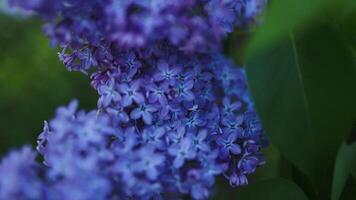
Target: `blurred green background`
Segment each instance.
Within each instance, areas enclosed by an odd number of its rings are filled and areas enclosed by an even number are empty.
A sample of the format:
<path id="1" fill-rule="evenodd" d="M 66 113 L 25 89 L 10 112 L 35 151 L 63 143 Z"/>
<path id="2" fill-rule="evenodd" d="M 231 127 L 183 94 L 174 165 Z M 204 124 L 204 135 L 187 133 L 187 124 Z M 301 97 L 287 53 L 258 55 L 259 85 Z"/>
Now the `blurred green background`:
<path id="1" fill-rule="evenodd" d="M 58 50 L 50 47 L 47 39 L 41 31 L 41 22 L 34 19 L 24 19 L 19 17 L 0 15 L 0 103 L 0 154 L 2 155 L 11 148 L 17 147 L 23 144 L 33 144 L 36 142 L 35 137 L 41 132 L 44 120 L 52 118 L 58 106 L 68 104 L 71 99 L 76 98 L 80 101 L 81 108 L 86 109 L 91 109 L 95 107 L 97 98 L 96 93 L 90 86 L 88 77 L 76 72 L 72 73 L 68 72 L 58 58 L 57 55 Z"/>
<path id="2" fill-rule="evenodd" d="M 245 65 L 250 89 L 263 125 L 272 145 L 264 151 L 268 163 L 261 168 L 251 177 L 249 186 L 235 189 L 228 187 L 226 181 L 218 180 L 220 188 L 214 199 L 265 200 L 303 200 L 307 199 L 318 200 L 356 200 L 356 194 L 356 58 L 356 0 L 271 0 L 263 24 L 257 28 L 246 31 L 235 31 L 225 43 L 225 52 L 240 65 Z M 43 120 L 53 118 L 57 106 L 66 104 L 73 98 L 79 99 L 81 108 L 89 110 L 96 107 L 97 94 L 90 86 L 88 77 L 76 72 L 67 72 L 63 64 L 59 62 L 57 55 L 58 49 L 51 48 L 47 39 L 41 32 L 41 22 L 34 19 L 23 19 L 0 14 L 0 154 L 23 144 L 34 144 L 36 136 L 42 131 Z"/>

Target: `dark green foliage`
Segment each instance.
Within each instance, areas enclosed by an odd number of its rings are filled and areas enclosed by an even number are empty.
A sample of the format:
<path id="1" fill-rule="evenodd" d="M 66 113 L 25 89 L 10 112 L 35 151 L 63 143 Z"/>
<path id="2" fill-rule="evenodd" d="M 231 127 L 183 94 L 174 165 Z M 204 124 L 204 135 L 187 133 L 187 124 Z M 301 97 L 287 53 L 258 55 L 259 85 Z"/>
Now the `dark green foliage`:
<path id="1" fill-rule="evenodd" d="M 336 200 L 343 196 L 347 196 L 355 185 L 346 184 L 347 180 L 351 177 L 352 169 L 356 169 L 356 164 L 353 160 L 356 156 L 353 152 L 352 143 L 347 146 L 341 144 L 348 139 L 354 122 L 356 118 L 356 108 L 355 53 L 354 49 L 356 13 L 353 1 L 322 1 L 318 0 L 298 1 L 287 0 L 281 1 L 277 0 L 272 2 L 264 23 L 252 38 L 245 54 L 249 84 L 258 111 L 267 134 L 271 142 L 285 159 L 279 160 L 279 166 L 290 165 L 290 176 L 284 176 L 297 184 L 307 194 L 309 199 L 331 199 Z M 283 176 L 281 172 L 278 176 Z M 343 189 L 345 185 L 348 189 Z"/>

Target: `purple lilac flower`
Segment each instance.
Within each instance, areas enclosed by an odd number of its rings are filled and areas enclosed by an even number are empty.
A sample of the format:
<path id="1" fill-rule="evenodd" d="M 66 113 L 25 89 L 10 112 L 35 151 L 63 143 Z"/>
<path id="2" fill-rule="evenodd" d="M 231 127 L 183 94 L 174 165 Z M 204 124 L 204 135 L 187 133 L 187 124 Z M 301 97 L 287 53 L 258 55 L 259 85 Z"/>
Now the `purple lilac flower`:
<path id="1" fill-rule="evenodd" d="M 128 79 L 141 67 L 141 63 L 137 61 L 137 55 L 129 52 L 129 58 L 126 63 L 119 63 L 114 60 L 119 56 L 118 50 L 131 50 L 136 49 L 145 50 L 154 49 L 157 44 L 166 43 L 174 48 L 187 53 L 202 53 L 213 52 L 220 48 L 222 40 L 235 28 L 256 22 L 258 17 L 265 8 L 266 0 L 188 0 L 170 1 L 154 0 L 150 1 L 134 0 L 127 0 L 123 1 L 111 0 L 99 1 L 95 0 L 85 1 L 69 1 L 59 0 L 55 2 L 48 0 L 8 0 L 10 5 L 32 11 L 44 18 L 47 23 L 43 29 L 51 40 L 52 44 L 57 44 L 66 49 L 60 55 L 61 59 L 69 70 L 86 71 L 91 67 L 101 68 L 111 66 L 121 65 L 133 69 L 126 74 Z"/>
<path id="2" fill-rule="evenodd" d="M 153 0 L 149 1 L 131 0 L 78 1 L 74 0 L 53 2 L 48 0 L 29 1 L 9 0 L 13 5 L 37 12 L 47 21 L 44 30 L 54 44 L 59 44 L 63 49 L 59 55 L 60 59 L 70 71 L 75 70 L 90 75 L 92 87 L 98 91 L 98 109 L 89 112 L 77 111 L 77 102 L 73 101 L 66 107 L 61 107 L 57 110 L 55 118 L 45 123 L 43 131 L 39 136 L 37 150 L 43 157 L 45 171 L 42 183 L 49 185 L 44 193 L 50 199 L 67 199 L 73 197 L 77 199 L 161 199 L 172 196 L 179 198 L 185 194 L 194 199 L 208 199 L 211 195 L 210 190 L 214 185 L 216 176 L 224 175 L 232 186 L 247 185 L 248 176 L 265 162 L 260 150 L 267 145 L 264 133 L 247 89 L 244 70 L 236 67 L 220 53 L 220 44 L 223 38 L 237 26 L 244 26 L 254 22 L 264 8 L 265 0 L 189 0 L 173 1 Z M 15 180 L 22 180 L 21 171 L 5 168 L 1 171 L 10 171 Z M 37 176 L 33 176 L 28 179 L 37 183 Z M 20 185 L 14 189 L 21 191 L 24 188 Z M 9 179 L 5 175 L 0 180 Z"/>
<path id="3" fill-rule="evenodd" d="M 143 58 L 148 62 L 137 61 L 142 63 L 141 71 L 137 71 L 130 82 L 124 81 L 123 77 L 128 69 L 124 67 L 110 70 L 110 74 L 106 72 L 103 80 L 99 81 L 97 76 L 91 76 L 96 82 L 95 87 L 101 95 L 99 99 L 109 96 L 110 103 L 100 104 L 99 109 L 89 112 L 77 111 L 78 104 L 75 100 L 66 107 L 61 107 L 57 110 L 55 118 L 45 123 L 43 131 L 39 136 L 37 149 L 43 157 L 45 172 L 44 182 L 49 186 L 44 193 L 53 199 L 66 198 L 71 194 L 80 199 L 85 199 L 89 196 L 98 199 L 108 199 L 116 197 L 143 199 L 148 197 L 161 198 L 168 195 L 188 195 L 194 199 L 206 199 L 211 195 L 210 191 L 214 184 L 216 176 L 225 176 L 233 187 L 248 184 L 248 176 L 265 162 L 260 150 L 265 146 L 265 138 L 259 121 L 251 102 L 243 100 L 243 95 L 248 95 L 246 84 L 243 80 L 244 74 L 243 69 L 234 69 L 230 62 L 219 56 L 196 58 L 189 58 L 182 54 L 176 54 L 178 65 L 183 66 L 178 73 L 171 81 L 172 85 L 167 84 L 165 80 L 155 81 L 155 87 L 165 83 L 164 92 L 167 101 L 150 101 L 152 86 L 152 77 L 161 71 L 156 66 L 164 58 L 149 57 Z M 175 86 L 183 81 L 190 84 L 192 94 L 197 97 L 203 85 L 208 86 L 214 91 L 213 98 L 207 99 L 202 103 L 195 99 L 181 99 L 176 97 Z M 232 74 L 228 81 L 220 78 L 221 71 L 228 71 Z M 201 78 L 185 74 L 197 74 L 194 65 L 200 66 Z M 111 101 L 111 94 L 118 94 L 122 97 Z M 164 116 L 159 112 L 163 107 L 168 107 Z M 241 90 L 237 93 L 229 91 L 237 87 Z M 112 88 L 107 92 L 102 92 L 102 88 Z M 166 63 L 172 62 L 167 58 Z"/>
<path id="4" fill-rule="evenodd" d="M 172 146 L 168 149 L 168 153 L 172 156 L 174 157 L 174 159 L 173 163 L 174 167 L 179 168 L 184 164 L 185 160 L 189 160 L 194 159 L 195 155 L 196 157 L 196 152 L 194 148 L 192 146 L 192 141 L 187 138 L 185 138 L 178 144 Z"/>
<path id="5" fill-rule="evenodd" d="M 240 154 L 242 150 L 241 151 L 241 147 L 237 144 L 235 142 L 237 139 L 237 135 L 233 133 L 229 133 L 231 134 L 227 134 L 220 136 L 218 136 L 216 140 L 217 145 L 220 147 L 220 154 L 222 159 L 225 159 L 229 157 L 230 155 L 230 153 L 236 155 Z"/>
<path id="6" fill-rule="evenodd" d="M 148 104 L 141 104 L 130 113 L 130 118 L 136 120 L 142 118 L 145 124 L 149 125 L 152 124 L 152 113 L 158 110 L 153 106 Z"/>
<path id="7" fill-rule="evenodd" d="M 121 84 L 118 86 L 119 90 L 123 95 L 123 97 L 122 106 L 126 107 L 131 105 L 134 101 L 135 102 L 139 104 L 144 102 L 144 96 L 139 92 L 140 84 L 141 84 L 140 81 L 134 81 L 129 85 L 125 83 Z"/>
<path id="8" fill-rule="evenodd" d="M 36 154 L 29 146 L 24 146 L 22 149 L 10 152 L 7 156 L 2 159 L 0 165 L 0 199 L 26 199 L 31 200 L 42 199 L 44 194 L 44 188 L 42 183 L 39 177 L 39 165 L 35 162 Z"/>
<path id="9" fill-rule="evenodd" d="M 171 162 L 176 170 L 182 171 L 189 162 L 198 162 L 200 167 L 211 174 L 209 181 L 214 183 L 214 176 L 225 174 L 229 180 L 233 173 L 248 175 L 264 162 L 259 150 L 265 146 L 265 139 L 257 116 L 253 110 L 252 102 L 243 98 L 248 95 L 243 69 L 234 68 L 230 61 L 219 55 L 211 56 L 207 55 L 201 58 L 192 58 L 178 52 L 170 51 L 171 55 L 166 58 L 158 58 L 154 55 L 148 55 L 144 58 L 139 58 L 142 68 L 132 78 L 132 82 L 126 83 L 117 82 L 119 92 L 121 84 L 141 83 L 136 92 L 142 94 L 144 104 L 133 101 L 130 106 L 122 107 L 124 97 L 116 104 L 110 104 L 106 109 L 120 110 L 125 113 L 131 113 L 128 121 L 119 120 L 119 115 L 112 115 L 111 121 L 119 121 L 119 126 L 126 127 L 132 127 L 136 130 L 138 146 L 149 145 L 155 147 L 156 153 L 161 152 Z M 173 77 L 169 75 L 169 79 L 155 79 L 154 77 L 160 77 L 163 69 L 156 67 L 161 63 L 166 63 L 169 67 L 171 62 L 175 62 L 180 68 Z M 176 87 L 183 83 L 189 85 L 189 90 L 195 98 L 178 98 Z M 201 91 L 208 87 L 212 90 L 211 97 L 200 101 Z M 184 180 L 178 183 L 176 179 L 168 181 L 169 177 L 173 178 L 173 173 L 168 169 L 164 175 L 168 182 L 172 181 L 184 188 Z M 122 73 L 110 71 L 114 74 L 118 74 L 115 79 L 122 80 L 127 69 L 123 68 L 116 69 Z M 216 157 L 211 159 L 200 159 L 212 152 L 216 152 Z M 189 189 L 176 188 L 179 192 L 188 193 Z M 103 84 L 109 84 L 109 81 L 99 81 L 97 87 Z M 248 153 L 255 157 L 242 157 Z M 241 160 L 240 167 L 236 164 Z M 234 88 L 239 88 L 237 93 Z M 160 97 L 166 99 L 160 101 Z M 251 162 L 256 159 L 256 163 Z M 130 174 L 138 173 L 134 171 Z"/>

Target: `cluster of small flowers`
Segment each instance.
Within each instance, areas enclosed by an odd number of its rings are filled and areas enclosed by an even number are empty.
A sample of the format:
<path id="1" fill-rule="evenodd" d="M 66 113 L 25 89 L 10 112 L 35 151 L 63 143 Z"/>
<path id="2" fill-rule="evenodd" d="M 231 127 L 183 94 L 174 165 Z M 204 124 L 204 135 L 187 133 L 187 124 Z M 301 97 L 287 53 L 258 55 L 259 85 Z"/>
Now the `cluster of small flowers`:
<path id="1" fill-rule="evenodd" d="M 219 49 L 222 39 L 237 25 L 242 26 L 254 22 L 265 6 L 266 0 L 181 0 L 177 1 L 159 0 L 61 0 L 54 1 L 48 0 L 9 0 L 11 5 L 37 11 L 48 23 L 44 26 L 44 30 L 54 44 L 58 44 L 63 47 L 62 60 L 69 70 L 87 71 L 90 66 L 103 67 L 110 67 L 114 64 L 109 61 L 117 55 L 117 49 L 139 49 L 146 50 L 162 42 L 168 43 L 175 48 L 191 53 L 202 52 L 206 53 Z"/>
<path id="2" fill-rule="evenodd" d="M 36 186 L 30 195 L 44 195 L 49 199 L 73 199 L 73 195 L 78 199 L 123 199 L 127 198 L 140 199 L 174 199 L 188 194 L 195 199 L 208 199 L 216 176 L 223 175 L 227 178 L 232 186 L 244 185 L 248 183 L 246 176 L 254 172 L 256 168 L 265 162 L 260 150 L 266 143 L 261 126 L 255 113 L 246 88 L 243 70 L 233 67 L 229 61 L 219 56 L 196 59 L 171 58 L 167 60 L 145 60 L 154 66 L 147 66 L 132 54 L 127 54 L 140 69 L 122 67 L 121 73 L 111 70 L 95 73 L 92 84 L 99 90 L 98 111 L 87 112 L 76 112 L 77 103 L 73 102 L 67 107 L 58 108 L 56 117 L 49 124 L 45 123 L 44 131 L 39 135 L 37 151 L 44 157 L 44 163 L 47 168 L 46 177 L 46 189 Z M 29 164 L 29 157 L 20 155 L 16 160 L 5 159 L 1 164 L 0 173 L 10 173 L 27 181 L 39 183 L 33 171 L 34 160 Z M 16 184 L 19 180 L 9 175 L 0 177 L 0 189 L 8 197 L 20 197 L 10 195 L 28 195 L 21 185 L 8 185 L 9 179 Z M 16 164 L 22 157 L 26 160 L 26 165 Z M 20 169 L 14 166 L 29 168 L 18 175 Z M 10 171 L 6 166 L 13 167 Z M 25 154 L 30 154 L 27 149 Z M 16 190 L 13 194 L 11 190 Z"/>
<path id="3" fill-rule="evenodd" d="M 208 199 L 211 195 L 211 188 L 214 184 L 216 176 L 225 176 L 232 186 L 246 185 L 248 181 L 247 176 L 255 171 L 257 167 L 265 163 L 260 150 L 267 145 L 265 137 L 246 86 L 244 70 L 236 67 L 227 59 L 221 55 L 219 47 L 221 39 L 237 25 L 250 23 L 260 12 L 264 0 L 188 0 L 176 1 L 154 0 L 94 0 L 90 1 L 74 0 L 59 1 L 37 0 L 28 1 L 8 0 L 14 5 L 37 12 L 50 22 L 45 27 L 45 31 L 54 43 L 63 46 L 60 58 L 69 70 L 81 71 L 90 74 L 92 86 L 99 92 L 98 109 L 88 113 L 81 111 L 77 112 L 77 103 L 73 102 L 67 107 L 59 108 L 56 116 L 49 124 L 45 123 L 44 131 L 39 136 L 37 149 L 44 159 L 44 166 L 38 168 L 34 159 L 34 153 L 27 148 L 9 155 L 0 165 L 0 174 L 10 174 L 5 176 L 0 176 L 0 190 L 8 199 L 123 199 L 178 199 L 188 196 L 194 199 Z M 23 182 L 31 182 L 38 184 L 33 193 L 29 193 L 21 184 L 9 187 L 1 183 L 8 181 Z M 18 166 L 10 170 L 9 165 Z M 23 160 L 29 154 L 33 155 Z"/>

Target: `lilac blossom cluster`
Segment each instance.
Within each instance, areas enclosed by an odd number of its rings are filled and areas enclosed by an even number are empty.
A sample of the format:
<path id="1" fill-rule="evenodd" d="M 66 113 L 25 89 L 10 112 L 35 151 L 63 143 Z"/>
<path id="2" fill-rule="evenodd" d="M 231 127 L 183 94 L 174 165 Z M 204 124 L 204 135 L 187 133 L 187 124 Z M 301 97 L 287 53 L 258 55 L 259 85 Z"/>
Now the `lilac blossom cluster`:
<path id="1" fill-rule="evenodd" d="M 51 199 L 151 199 L 178 199 L 185 195 L 198 199 L 206 199 L 210 197 L 216 176 L 225 176 L 232 186 L 246 185 L 248 181 L 247 176 L 253 173 L 259 165 L 264 164 L 264 159 L 260 151 L 267 143 L 247 91 L 244 70 L 232 66 L 231 62 L 218 55 L 187 59 L 177 56 L 164 60 L 135 58 L 135 65 L 140 66 L 139 69 L 122 67 L 120 72 L 113 69 L 94 73 L 92 83 L 99 93 L 98 110 L 87 113 L 83 111 L 76 112 L 77 102 L 73 102 L 67 107 L 59 108 L 55 118 L 44 126 L 44 131 L 39 135 L 37 151 L 43 156 L 46 172 L 46 191 L 40 183 L 34 194 Z M 23 163 L 20 155 L 16 160 L 5 159 L 0 168 L 0 173 L 11 171 L 15 176 L 18 172 L 16 167 L 9 170 L 6 166 L 21 166 L 30 170 L 22 170 L 21 173 L 32 174 L 34 162 L 26 161 L 26 165 L 14 164 L 18 160 Z M 24 187 L 0 184 L 0 191 L 17 190 L 13 194 L 27 195 L 21 193 Z M 38 177 L 20 174 L 22 179 L 38 182 Z M 10 176 L 0 176 L 0 183 L 9 181 Z M 17 183 L 19 176 L 11 182 Z M 135 54 L 127 54 L 132 59 Z M 121 59 L 128 60 L 127 56 Z"/>
<path id="2" fill-rule="evenodd" d="M 220 41 L 236 26 L 240 26 L 254 22 L 266 2 L 262 0 L 186 0 L 176 1 L 154 0 L 93 0 L 89 1 L 75 0 L 58 1 L 40 0 L 23 1 L 9 0 L 14 5 L 37 12 L 49 23 L 43 28 L 54 44 L 58 44 L 64 49 L 58 55 L 68 69 L 83 72 L 90 75 L 92 87 L 98 91 L 97 109 L 88 113 L 77 110 L 77 102 L 73 101 L 69 106 L 59 108 L 55 118 L 45 125 L 43 132 L 39 135 L 37 150 L 43 158 L 43 165 L 37 166 L 33 152 L 27 148 L 12 153 L 0 163 L 0 174 L 9 174 L 0 177 L 0 193 L 4 194 L 4 199 L 110 199 L 114 200 L 137 199 L 179 199 L 187 197 L 195 199 L 207 199 L 212 196 L 212 190 L 217 176 L 224 176 L 232 186 L 248 185 L 248 176 L 265 162 L 260 150 L 267 145 L 261 125 L 256 113 L 247 88 L 244 70 L 236 67 L 220 53 Z M 24 185 L 8 186 L 3 183 L 8 181 L 33 183 L 36 187 L 28 192 Z"/>
<path id="3" fill-rule="evenodd" d="M 159 0 L 61 0 L 54 1 L 47 0 L 8 0 L 10 5 L 17 6 L 36 12 L 45 19 L 47 23 L 44 27 L 45 32 L 51 40 L 52 44 L 59 45 L 64 49 L 60 57 L 69 70 L 85 71 L 91 66 L 100 67 L 114 65 L 109 61 L 117 56 L 117 50 L 125 50 L 138 49 L 145 50 L 162 43 L 166 43 L 187 53 L 208 53 L 220 49 L 222 39 L 237 26 L 244 26 L 255 21 L 265 6 L 267 0 L 181 0 L 177 1 Z"/>

